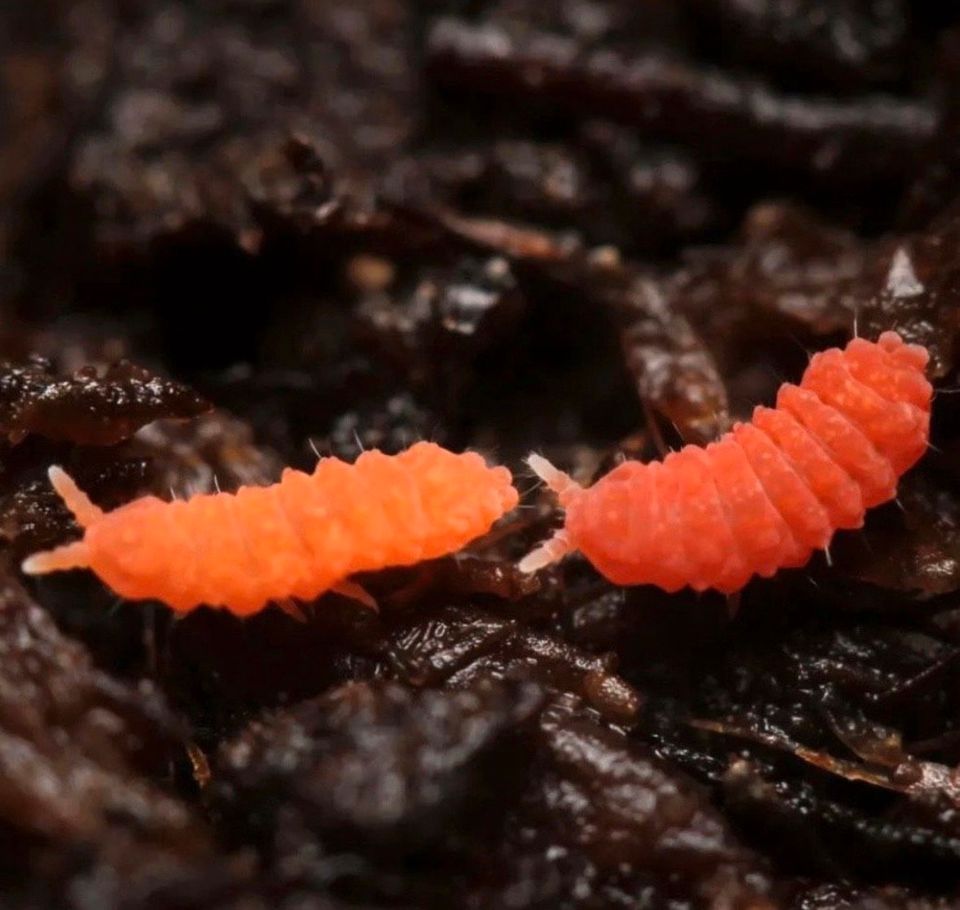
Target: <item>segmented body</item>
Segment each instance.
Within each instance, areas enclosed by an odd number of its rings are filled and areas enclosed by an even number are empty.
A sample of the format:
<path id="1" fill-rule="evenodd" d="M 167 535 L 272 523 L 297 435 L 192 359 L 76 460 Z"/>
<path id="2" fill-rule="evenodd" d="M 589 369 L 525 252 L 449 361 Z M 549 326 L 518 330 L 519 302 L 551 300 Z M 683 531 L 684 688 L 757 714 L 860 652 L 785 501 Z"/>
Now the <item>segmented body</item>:
<path id="1" fill-rule="evenodd" d="M 453 454 L 432 443 L 418 443 L 395 457 L 368 450 L 351 465 L 334 458 L 321 459 L 312 474 L 286 469 L 279 483 L 265 487 L 245 487 L 234 493 L 203 494 L 184 501 L 166 502 L 150 495 L 105 514 L 91 504 L 63 472 L 52 468 L 51 480 L 85 527 L 84 540 L 26 559 L 23 570 L 33 574 L 87 566 L 115 591 L 127 599 L 157 599 L 182 612 L 203 604 L 223 607 L 241 616 L 256 612 L 275 599 L 311 600 L 356 573 L 391 566 L 407 565 L 453 552 L 487 531 L 494 522 L 517 503 L 507 468 L 489 468 L 477 453 Z"/>
<path id="2" fill-rule="evenodd" d="M 622 585 L 653 584 L 671 592 L 687 586 L 700 590 L 711 588 L 728 593 L 740 590 L 753 575 L 770 576 L 780 568 L 803 566 L 814 550 L 826 548 L 835 530 L 861 527 L 866 510 L 895 497 L 898 479 L 927 449 L 932 389 L 923 372 L 929 355 L 921 346 L 907 345 L 891 331 L 874 343 L 855 338 L 845 349 L 833 349 L 814 355 L 798 386 L 786 383 L 779 391 L 775 408 L 756 407 L 751 422 L 738 424 L 718 441 L 704 447 L 688 446 L 655 463 L 624 462 L 586 491 L 536 455 L 530 462 L 558 494 L 566 513 L 564 530 L 520 564 L 530 572 L 577 549 L 608 579 Z"/>

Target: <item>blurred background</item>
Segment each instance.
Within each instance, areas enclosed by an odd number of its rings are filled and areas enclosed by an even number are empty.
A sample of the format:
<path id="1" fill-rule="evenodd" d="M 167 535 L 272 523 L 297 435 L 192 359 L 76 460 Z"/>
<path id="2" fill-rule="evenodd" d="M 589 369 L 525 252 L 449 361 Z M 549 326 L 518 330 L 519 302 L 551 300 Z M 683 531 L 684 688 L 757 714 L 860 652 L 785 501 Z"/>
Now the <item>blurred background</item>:
<path id="1" fill-rule="evenodd" d="M 911 908 L 955 907 L 960 865 L 960 412 L 956 391 L 960 298 L 960 7 L 932 0 L 151 0 L 11 0 L 0 5 L 0 359 L 0 904 L 75 910 L 430 908 Z M 625 457 L 655 458 L 685 442 L 707 443 L 801 373 L 810 351 L 893 328 L 931 350 L 935 448 L 861 534 L 841 536 L 827 561 L 750 584 L 739 600 L 612 587 L 574 559 L 533 581 L 515 572 L 514 562 L 557 523 L 519 461 L 533 448 L 588 482 Z M 525 506 L 466 556 L 368 579 L 382 606 L 377 617 L 333 596 L 309 606 L 306 625 L 271 609 L 247 623 L 204 609 L 175 624 L 163 607 L 120 605 L 93 579 L 78 574 L 23 587 L 17 560 L 77 532 L 44 479 L 48 464 L 61 463 L 107 508 L 148 492 L 168 498 L 275 481 L 284 465 L 311 468 L 318 452 L 352 460 L 362 446 L 397 452 L 420 438 L 480 451 L 516 470 Z"/>

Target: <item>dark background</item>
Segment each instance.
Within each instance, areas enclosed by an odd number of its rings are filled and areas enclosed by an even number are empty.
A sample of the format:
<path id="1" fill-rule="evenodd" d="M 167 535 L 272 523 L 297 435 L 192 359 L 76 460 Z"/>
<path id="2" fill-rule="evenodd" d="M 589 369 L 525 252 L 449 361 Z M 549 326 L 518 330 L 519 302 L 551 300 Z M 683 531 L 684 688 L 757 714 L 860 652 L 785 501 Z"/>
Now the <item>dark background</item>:
<path id="1" fill-rule="evenodd" d="M 572 0 L 445 2 L 281 0 L 39 0 L 0 8 L 0 599 L 0 904 L 20 908 L 686 908 L 921 908 L 954 906 L 960 874 L 960 456 L 955 369 L 960 328 L 960 10 L 931 0 Z M 626 457 L 654 458 L 683 442 L 706 443 L 802 372 L 809 352 L 843 342 L 856 330 L 870 339 L 890 327 L 931 350 L 935 447 L 861 532 L 839 535 L 827 559 L 750 584 L 737 598 L 614 588 L 576 559 L 531 580 L 512 567 L 557 521 L 520 459 L 534 448 L 587 482 Z M 376 615 L 331 594 L 308 606 L 304 624 L 271 607 L 247 622 L 204 608 L 175 623 L 163 605 L 123 604 L 83 572 L 25 584 L 18 560 L 77 533 L 44 479 L 48 464 L 63 463 L 105 508 L 149 492 L 166 497 L 276 481 L 284 464 L 310 468 L 318 452 L 353 460 L 360 445 L 395 452 L 421 438 L 478 451 L 515 469 L 525 504 L 466 555 L 363 579 L 382 606 Z"/>

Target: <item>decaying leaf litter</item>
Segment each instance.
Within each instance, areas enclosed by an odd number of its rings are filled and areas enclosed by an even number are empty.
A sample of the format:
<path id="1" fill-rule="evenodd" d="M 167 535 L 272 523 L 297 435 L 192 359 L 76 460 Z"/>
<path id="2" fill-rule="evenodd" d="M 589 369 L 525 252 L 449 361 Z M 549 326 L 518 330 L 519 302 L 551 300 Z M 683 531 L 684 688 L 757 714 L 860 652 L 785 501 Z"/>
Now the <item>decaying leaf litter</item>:
<path id="1" fill-rule="evenodd" d="M 960 861 L 956 815 L 960 658 L 956 367 L 960 278 L 956 257 L 958 23 L 950 11 L 910 2 L 821 5 L 692 0 L 679 4 L 451 2 L 427 8 L 386 0 L 350 4 L 141 2 L 129 7 L 86 0 L 67 9 L 41 3 L 31 16 L 3 11 L 0 194 L 3 585 L 0 824 L 14 849 L 0 865 L 5 901 L 23 907 L 449 906 L 452 894 L 469 907 L 949 907 Z M 89 578 L 73 577 L 25 588 L 13 568 L 22 556 L 74 532 L 42 481 L 50 462 L 67 465 L 105 508 L 146 492 L 173 495 L 275 481 L 283 464 L 310 467 L 316 449 L 351 458 L 360 444 L 395 451 L 422 437 L 486 452 L 513 466 L 533 447 L 587 481 L 618 461 L 713 437 L 802 370 L 808 351 L 843 341 L 855 328 L 867 336 L 892 327 L 932 349 L 937 386 L 933 449 L 893 503 L 820 561 L 747 588 L 735 613 L 722 598 L 614 590 L 577 562 L 529 584 L 511 566 L 552 523 L 540 494 L 469 556 L 364 578 L 383 606 L 377 617 L 330 596 L 300 625 L 273 609 L 245 623 L 206 611 L 174 625 L 163 612 L 117 604 Z"/>

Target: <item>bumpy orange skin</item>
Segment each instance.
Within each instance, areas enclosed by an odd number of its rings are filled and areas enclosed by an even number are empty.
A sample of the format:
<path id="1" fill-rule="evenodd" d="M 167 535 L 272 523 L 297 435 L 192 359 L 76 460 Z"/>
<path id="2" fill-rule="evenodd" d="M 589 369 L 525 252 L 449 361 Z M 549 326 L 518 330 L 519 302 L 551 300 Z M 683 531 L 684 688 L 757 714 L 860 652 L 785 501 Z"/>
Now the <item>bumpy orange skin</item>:
<path id="1" fill-rule="evenodd" d="M 922 456 L 928 445 L 932 389 L 923 372 L 929 356 L 922 347 L 905 344 L 894 332 L 883 333 L 876 344 L 856 338 L 843 350 L 833 349 L 814 355 L 798 387 L 786 383 L 779 391 L 776 409 L 757 407 L 750 424 L 738 424 L 721 439 L 701 449 L 690 445 L 657 463 L 625 462 L 588 489 L 566 496 L 566 532 L 571 548 L 579 549 L 606 578 L 621 585 L 653 584 L 671 592 L 687 586 L 731 593 L 743 587 L 753 574 L 769 577 L 780 568 L 804 565 L 815 549 L 825 548 L 836 530 L 862 527 L 865 510 L 895 497 L 898 478 Z"/>
<path id="2" fill-rule="evenodd" d="M 335 458 L 321 459 L 312 475 L 287 468 L 278 484 L 267 487 L 245 487 L 236 492 L 196 496 L 186 501 L 166 502 L 151 496 L 139 499 L 105 515 L 87 529 L 84 539 L 91 569 L 118 594 L 128 599 L 157 599 L 182 612 L 204 604 L 223 607 L 240 616 L 257 612 L 273 600 L 292 598 L 310 601 L 354 573 L 391 566 L 407 565 L 456 551 L 486 531 L 518 502 L 507 468 L 488 468 L 478 453 L 453 454 L 432 443 L 419 443 L 395 457 L 374 450 L 363 453 L 352 466 Z"/>

